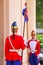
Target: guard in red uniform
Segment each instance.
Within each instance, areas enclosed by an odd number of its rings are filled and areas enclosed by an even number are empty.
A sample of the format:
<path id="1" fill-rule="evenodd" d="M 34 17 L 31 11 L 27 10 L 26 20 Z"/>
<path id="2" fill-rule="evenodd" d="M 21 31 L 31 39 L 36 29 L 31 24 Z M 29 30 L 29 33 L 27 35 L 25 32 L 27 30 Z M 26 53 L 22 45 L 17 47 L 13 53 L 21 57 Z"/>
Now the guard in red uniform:
<path id="1" fill-rule="evenodd" d="M 6 38 L 5 47 L 5 55 L 6 65 L 21 65 L 21 62 L 20 61 L 22 60 L 22 56 L 21 53 L 25 48 L 25 46 L 24 41 L 22 36 L 18 35 L 17 36 L 18 27 L 16 22 L 14 22 L 11 27 L 12 33 L 14 33 L 10 36 Z"/>
<path id="2" fill-rule="evenodd" d="M 29 58 L 30 65 L 38 65 L 39 64 L 39 60 L 40 48 L 40 41 L 35 38 L 35 31 L 32 31 L 31 34 L 32 40 L 31 38 L 28 42 L 28 47 L 30 51 Z"/>

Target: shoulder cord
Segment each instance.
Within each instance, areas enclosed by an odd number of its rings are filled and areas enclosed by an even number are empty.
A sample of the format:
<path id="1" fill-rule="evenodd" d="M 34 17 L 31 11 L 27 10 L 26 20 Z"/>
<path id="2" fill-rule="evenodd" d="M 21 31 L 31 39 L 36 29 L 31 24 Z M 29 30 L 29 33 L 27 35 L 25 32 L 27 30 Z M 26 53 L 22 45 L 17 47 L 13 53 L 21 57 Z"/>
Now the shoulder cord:
<path id="1" fill-rule="evenodd" d="M 15 49 L 11 41 L 10 37 L 9 36 L 9 41 L 13 49 Z"/>

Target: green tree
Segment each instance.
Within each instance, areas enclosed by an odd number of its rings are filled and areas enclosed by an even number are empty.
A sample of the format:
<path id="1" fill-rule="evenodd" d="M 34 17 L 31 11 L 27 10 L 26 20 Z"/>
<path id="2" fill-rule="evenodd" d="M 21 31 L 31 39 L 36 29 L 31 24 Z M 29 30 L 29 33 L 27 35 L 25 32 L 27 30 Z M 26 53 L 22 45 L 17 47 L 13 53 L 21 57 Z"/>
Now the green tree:
<path id="1" fill-rule="evenodd" d="M 43 28 L 43 0 L 36 0 L 36 27 L 39 28 Z"/>

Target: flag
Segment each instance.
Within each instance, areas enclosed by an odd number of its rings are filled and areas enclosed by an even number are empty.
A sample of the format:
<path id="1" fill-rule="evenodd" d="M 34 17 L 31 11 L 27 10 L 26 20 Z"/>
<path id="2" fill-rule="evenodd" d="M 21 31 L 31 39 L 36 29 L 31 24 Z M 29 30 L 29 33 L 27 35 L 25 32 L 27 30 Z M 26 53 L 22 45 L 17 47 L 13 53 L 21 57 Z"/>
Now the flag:
<path id="1" fill-rule="evenodd" d="M 24 17 L 24 22 L 28 22 L 28 14 L 27 9 L 27 4 L 25 2 L 25 6 L 26 6 L 24 9 L 23 7 L 22 14 Z"/>

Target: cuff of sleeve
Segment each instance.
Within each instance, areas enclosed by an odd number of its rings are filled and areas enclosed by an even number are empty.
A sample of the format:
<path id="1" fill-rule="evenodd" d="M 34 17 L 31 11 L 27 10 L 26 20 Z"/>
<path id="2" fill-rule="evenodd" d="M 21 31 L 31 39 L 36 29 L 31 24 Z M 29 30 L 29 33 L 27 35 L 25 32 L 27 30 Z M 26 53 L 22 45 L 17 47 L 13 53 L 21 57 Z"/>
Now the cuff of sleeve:
<path id="1" fill-rule="evenodd" d="M 40 54 L 39 55 L 38 53 L 37 58 L 40 59 Z"/>

